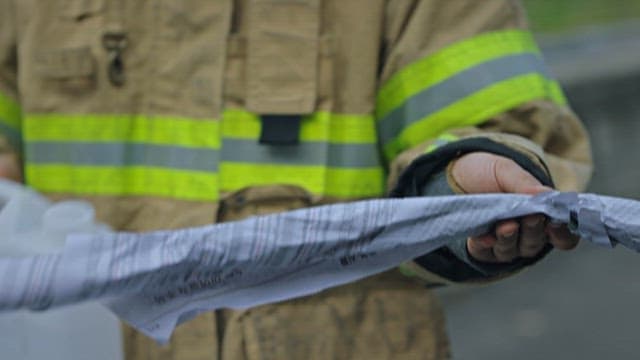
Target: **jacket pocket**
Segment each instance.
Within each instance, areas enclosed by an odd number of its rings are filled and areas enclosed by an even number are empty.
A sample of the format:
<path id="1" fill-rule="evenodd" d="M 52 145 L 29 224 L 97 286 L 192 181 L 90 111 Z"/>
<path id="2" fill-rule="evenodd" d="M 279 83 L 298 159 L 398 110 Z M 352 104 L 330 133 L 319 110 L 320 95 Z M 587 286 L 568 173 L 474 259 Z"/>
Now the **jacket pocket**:
<path id="1" fill-rule="evenodd" d="M 320 19 L 321 6 L 319 0 L 280 1 L 274 0 L 255 0 L 250 3 L 247 16 L 249 22 L 247 52 L 247 92 L 246 105 L 249 110 L 261 114 L 306 114 L 315 111 L 317 96 L 317 74 L 319 47 Z"/>
<path id="2" fill-rule="evenodd" d="M 90 90 L 96 87 L 96 62 L 89 45 L 78 45 L 69 47 L 59 48 L 41 49 L 36 52 L 33 65 L 35 74 L 48 86 L 63 92 L 75 93 Z"/>
<path id="3" fill-rule="evenodd" d="M 82 21 L 101 14 L 105 11 L 105 0 L 61 0 L 60 6 L 58 8 L 58 15 L 63 19 L 67 20 Z"/>
<path id="4" fill-rule="evenodd" d="M 100 82 L 99 71 L 106 56 L 102 48 L 101 39 L 104 28 L 104 0 L 34 0 L 29 7 L 24 6 L 18 14 L 18 20 L 22 27 L 18 54 L 19 84 L 21 91 L 21 99 L 27 112 L 86 112 L 87 108 L 86 100 L 96 94 Z"/>

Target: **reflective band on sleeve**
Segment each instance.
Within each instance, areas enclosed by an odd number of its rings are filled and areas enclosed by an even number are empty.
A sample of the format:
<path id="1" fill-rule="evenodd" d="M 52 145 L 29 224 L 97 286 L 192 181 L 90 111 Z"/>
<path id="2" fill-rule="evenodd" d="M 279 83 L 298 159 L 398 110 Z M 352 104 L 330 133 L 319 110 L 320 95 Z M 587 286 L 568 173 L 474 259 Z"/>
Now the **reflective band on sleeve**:
<path id="1" fill-rule="evenodd" d="M 515 54 L 539 52 L 531 33 L 520 30 L 508 30 L 485 33 L 456 43 L 409 65 L 402 69 L 385 83 L 378 93 L 376 114 L 377 118 L 382 118 L 389 112 L 400 105 L 408 98 L 423 90 L 476 65 L 494 59 Z"/>
<path id="2" fill-rule="evenodd" d="M 20 147 L 22 142 L 21 127 L 21 108 L 17 103 L 1 93 L 0 94 L 0 134 L 6 136 L 13 146 Z"/>
<path id="3" fill-rule="evenodd" d="M 452 134 L 448 133 L 443 133 L 438 136 L 434 141 L 434 142 L 427 147 L 424 152 L 425 154 L 433 152 L 434 150 L 451 142 L 455 141 L 459 139 L 458 137 Z"/>
<path id="4" fill-rule="evenodd" d="M 542 98 L 553 91 L 554 84 L 537 74 L 531 74 L 518 77 L 497 83 L 460 100 L 454 104 L 409 125 L 403 129 L 399 136 L 384 145 L 385 156 L 391 157 L 407 148 L 414 146 L 441 133 L 450 129 L 467 126 L 477 125 L 496 115 L 522 104 L 532 100 Z"/>
<path id="5" fill-rule="evenodd" d="M 557 83 L 552 80 L 529 33 L 514 30 L 484 34 L 453 45 L 402 70 L 387 82 L 381 89 L 378 96 L 377 108 L 379 136 L 386 156 L 391 158 L 401 151 L 455 127 L 475 125 L 509 109 L 531 100 L 548 99 L 561 104 L 566 102 Z"/>
<path id="6" fill-rule="evenodd" d="M 484 63 L 459 73 L 447 79 L 408 98 L 401 106 L 396 108 L 379 121 L 380 139 L 385 144 L 399 135 L 402 129 L 435 113 L 489 86 L 517 76 L 533 73 L 539 73 L 546 77 L 546 71 L 541 59 L 536 54 L 520 54 L 500 58 Z"/>

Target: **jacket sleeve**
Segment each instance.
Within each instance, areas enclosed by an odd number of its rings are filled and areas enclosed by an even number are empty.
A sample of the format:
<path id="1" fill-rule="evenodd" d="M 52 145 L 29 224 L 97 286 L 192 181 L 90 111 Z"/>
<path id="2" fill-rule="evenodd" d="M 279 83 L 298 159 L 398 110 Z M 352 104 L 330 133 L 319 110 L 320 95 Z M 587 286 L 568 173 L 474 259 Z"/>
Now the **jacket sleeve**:
<path id="1" fill-rule="evenodd" d="M 5 154 L 10 152 L 18 155 L 21 150 L 22 139 L 21 132 L 21 110 L 18 102 L 17 79 L 17 59 L 16 30 L 15 28 L 13 2 L 9 0 L 0 0 L 0 154 Z"/>
<path id="2" fill-rule="evenodd" d="M 451 161 L 463 154 L 472 151 L 488 151 L 512 158 L 539 178 L 561 190 L 583 190 L 591 174 L 591 161 L 588 137 L 581 123 L 569 108 L 560 87 L 547 70 L 532 35 L 528 32 L 524 11 L 517 0 L 478 1 L 413 0 L 388 2 L 382 70 L 376 105 L 377 126 L 382 148 L 390 167 L 388 187 L 401 196 L 422 195 L 416 191 L 434 178 L 448 179 L 448 188 L 455 193 L 461 192 L 448 173 Z M 401 267 L 422 278 L 440 283 L 454 281 L 477 281 L 479 278 L 451 276 L 457 271 L 432 272 L 423 262 L 415 261 Z M 454 258 L 444 266 L 466 266 Z"/>

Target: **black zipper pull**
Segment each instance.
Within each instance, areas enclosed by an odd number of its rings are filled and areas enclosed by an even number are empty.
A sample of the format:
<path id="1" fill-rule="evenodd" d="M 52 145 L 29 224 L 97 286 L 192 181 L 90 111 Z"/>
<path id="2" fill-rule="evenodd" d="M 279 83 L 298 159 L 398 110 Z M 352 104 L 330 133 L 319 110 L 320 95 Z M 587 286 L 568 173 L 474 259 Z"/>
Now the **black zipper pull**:
<path id="1" fill-rule="evenodd" d="M 126 34 L 119 32 L 107 32 L 102 37 L 103 46 L 108 53 L 108 77 L 112 85 L 119 87 L 125 84 L 125 67 L 122 55 L 128 44 L 128 42 Z"/>

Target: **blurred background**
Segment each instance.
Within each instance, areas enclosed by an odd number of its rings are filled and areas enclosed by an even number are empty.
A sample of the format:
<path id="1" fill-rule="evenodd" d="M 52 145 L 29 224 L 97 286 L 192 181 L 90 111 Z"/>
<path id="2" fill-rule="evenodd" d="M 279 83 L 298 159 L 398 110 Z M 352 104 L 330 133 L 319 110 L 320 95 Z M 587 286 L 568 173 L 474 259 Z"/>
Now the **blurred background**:
<path id="1" fill-rule="evenodd" d="M 443 289 L 441 293 L 448 317 L 448 327 L 455 359 L 521 359 L 640 359 L 640 257 L 622 248 L 612 250 L 600 249 L 585 243 L 572 253 L 555 253 L 543 260 L 541 264 L 505 281 L 483 287 Z M 531 22 L 550 68 L 563 85 L 573 108 L 580 116 L 591 134 L 595 164 L 595 174 L 588 191 L 601 194 L 640 199 L 640 0 L 524 0 Z"/>

